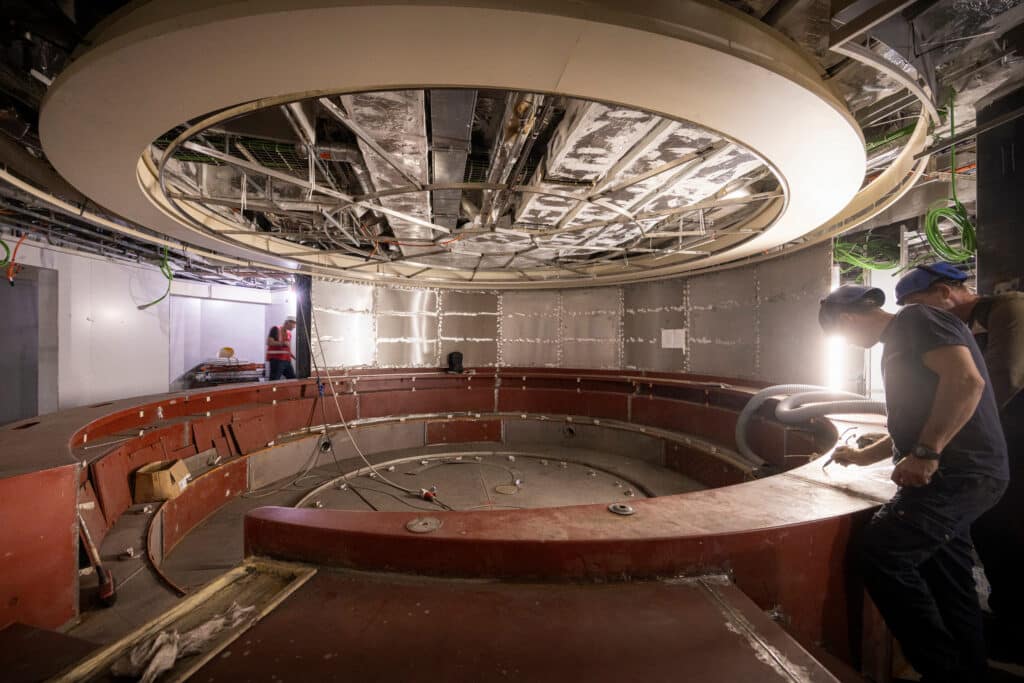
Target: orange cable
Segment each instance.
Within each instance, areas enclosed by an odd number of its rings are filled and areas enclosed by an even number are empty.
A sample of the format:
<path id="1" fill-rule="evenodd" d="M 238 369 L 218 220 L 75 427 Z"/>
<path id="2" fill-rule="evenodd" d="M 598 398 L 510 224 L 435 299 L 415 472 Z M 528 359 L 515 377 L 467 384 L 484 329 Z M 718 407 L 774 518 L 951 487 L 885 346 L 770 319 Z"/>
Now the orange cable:
<path id="1" fill-rule="evenodd" d="M 11 259 L 6 272 L 8 280 L 12 287 L 14 284 L 14 277 L 21 268 L 22 267 L 16 264 L 16 259 L 18 250 L 23 242 L 26 238 L 28 233 L 23 233 L 19 239 L 12 254 Z"/>

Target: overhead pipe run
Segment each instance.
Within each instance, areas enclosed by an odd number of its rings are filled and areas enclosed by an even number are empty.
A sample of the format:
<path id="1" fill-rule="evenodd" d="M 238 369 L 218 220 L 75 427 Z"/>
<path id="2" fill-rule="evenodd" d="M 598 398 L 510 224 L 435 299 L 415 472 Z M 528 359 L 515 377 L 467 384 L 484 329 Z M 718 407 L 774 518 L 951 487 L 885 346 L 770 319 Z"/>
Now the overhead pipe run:
<path id="1" fill-rule="evenodd" d="M 751 417 L 769 399 L 780 396 L 789 395 L 777 405 L 774 414 L 776 419 L 786 424 L 804 423 L 812 418 L 828 415 L 847 414 L 886 414 L 884 402 L 870 400 L 861 395 L 849 392 L 839 391 L 816 385 L 794 384 L 786 384 L 769 387 L 757 393 L 750 399 L 737 418 L 735 433 L 737 450 L 744 459 L 758 467 L 765 465 L 765 461 L 750 448 L 747 438 L 747 430 Z"/>

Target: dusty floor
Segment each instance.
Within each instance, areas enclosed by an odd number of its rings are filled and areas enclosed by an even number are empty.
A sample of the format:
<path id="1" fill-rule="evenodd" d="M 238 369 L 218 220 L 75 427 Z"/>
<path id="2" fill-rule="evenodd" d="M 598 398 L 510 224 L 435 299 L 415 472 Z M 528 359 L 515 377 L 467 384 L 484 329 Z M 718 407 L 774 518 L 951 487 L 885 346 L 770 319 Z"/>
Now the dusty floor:
<path id="1" fill-rule="evenodd" d="M 598 502 L 626 501 L 640 497 L 680 493 L 704 488 L 693 480 L 641 458 L 632 458 L 586 449 L 546 445 L 521 445 L 495 455 L 494 444 L 466 444 L 414 449 L 371 455 L 370 460 L 385 477 L 399 479 L 410 489 L 436 487 L 445 503 L 457 509 L 559 506 Z M 117 603 L 108 609 L 96 605 L 96 575 L 82 576 L 82 615 L 80 623 L 68 631 L 70 635 L 98 643 L 110 643 L 170 608 L 179 598 L 156 573 L 145 558 L 145 534 L 152 515 L 145 512 L 145 505 L 135 505 L 120 518 L 102 543 L 101 552 L 105 564 L 114 574 L 118 589 Z M 347 459 L 333 465 L 316 468 L 297 481 L 294 476 L 233 500 L 190 532 L 165 558 L 161 570 L 178 585 L 192 591 L 240 563 L 244 554 L 242 527 L 245 514 L 251 509 L 269 505 L 292 506 L 315 488 L 366 466 L 359 459 Z M 374 507 L 383 510 L 401 510 L 431 505 L 402 493 L 366 476 L 350 478 Z M 349 489 L 341 492 L 333 485 L 315 498 L 328 507 L 365 510 L 369 507 Z M 512 486 L 516 490 L 499 494 L 498 486 Z M 125 553 L 129 547 L 136 553 L 134 558 Z M 395 465 L 395 471 L 388 471 L 388 462 Z M 505 453 L 515 453 L 513 462 Z"/>
<path id="2" fill-rule="evenodd" d="M 370 457 L 381 474 L 410 489 L 437 487 L 439 498 L 455 509 L 504 509 L 621 501 L 698 490 L 700 484 L 641 458 L 629 458 L 591 450 L 542 445 L 495 451 L 492 444 L 468 444 L 384 453 Z M 362 461 L 349 459 L 280 482 L 231 501 L 187 535 L 165 559 L 161 569 L 176 583 L 193 591 L 243 561 L 242 522 L 247 511 L 266 505 L 295 505 L 308 496 L 304 504 L 358 510 L 438 509 L 388 486 L 376 476 L 371 478 Z M 82 576 L 82 619 L 67 635 L 95 643 L 111 643 L 172 607 L 180 598 L 158 576 L 145 558 L 145 533 L 152 515 L 140 504 L 124 514 L 102 543 L 102 556 L 118 582 L 118 604 L 106 610 L 95 605 L 95 575 Z M 307 632 L 310 620 L 295 612 L 298 603 L 339 600 L 337 587 L 352 588 L 352 578 L 322 571 L 323 577 L 281 608 L 239 641 L 255 642 L 281 628 Z M 543 626 L 557 616 L 561 625 L 586 622 L 588 592 L 582 591 L 579 604 L 566 602 L 539 607 L 533 615 L 524 602 L 520 619 L 537 633 L 513 636 L 507 647 L 533 647 L 539 639 L 550 641 L 552 654 L 563 647 L 552 635 L 543 636 Z M 241 659 L 247 649 L 233 648 L 207 666 L 199 680 L 221 680 L 245 670 L 252 680 L 288 680 L 280 657 L 261 656 Z M 351 665 L 370 673 L 375 663 L 372 652 L 349 648 L 336 654 L 346 662 L 336 668 L 325 657 L 335 650 L 309 642 L 310 656 L 317 654 L 316 669 L 327 680 L 340 675 L 351 681 Z M 383 589 L 375 584 L 402 580 L 382 576 L 358 587 L 365 600 L 345 609 L 377 612 L 408 607 L 394 603 L 395 592 L 410 591 L 409 586 Z M 439 638 L 469 638 L 477 630 L 454 625 L 416 640 L 404 661 L 414 671 L 443 646 Z M 579 633 L 577 673 L 605 665 L 631 679 L 636 667 L 607 663 L 583 629 Z M 606 636 L 621 628 L 629 642 L 642 643 L 645 636 L 632 625 L 633 609 L 617 603 L 604 614 L 591 616 L 605 620 Z M 495 663 L 511 679 L 544 670 L 541 662 L 520 660 L 510 652 L 507 664 Z M 669 619 L 679 636 L 673 643 L 689 642 L 683 635 L 692 634 L 693 622 L 689 617 L 651 615 L 651 619 Z M 996 680 L 1024 680 L 1024 668 L 995 663 L 1003 676 Z M 445 611 L 458 610 L 453 604 L 438 603 L 424 623 L 437 624 Z M 458 650 L 467 656 L 481 657 L 487 646 L 479 643 Z M 487 602 L 463 607 L 486 622 Z M 364 624 L 368 639 L 383 627 L 379 620 L 371 619 Z M 650 665 L 678 664 L 677 652 L 667 660 L 648 655 Z M 453 663 L 446 660 L 426 667 L 446 669 Z M 502 619 L 495 613 L 490 629 L 499 629 Z M 704 661 L 697 647 L 694 661 Z M 767 680 L 755 677 L 728 680 Z M 456 681 L 462 674 L 450 670 Z M 372 677 L 363 680 L 398 680 Z M 468 600 L 480 597 L 471 591 Z M 135 557 L 125 554 L 132 547 Z M 338 640 L 332 630 L 331 643 Z"/>

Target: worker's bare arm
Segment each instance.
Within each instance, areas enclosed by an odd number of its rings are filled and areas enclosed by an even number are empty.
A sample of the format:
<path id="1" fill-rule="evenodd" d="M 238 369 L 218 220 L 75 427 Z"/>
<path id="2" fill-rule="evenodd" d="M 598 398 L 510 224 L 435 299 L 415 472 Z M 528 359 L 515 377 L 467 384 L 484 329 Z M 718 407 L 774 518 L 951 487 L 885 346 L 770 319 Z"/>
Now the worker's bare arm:
<path id="1" fill-rule="evenodd" d="M 980 402 L 985 386 L 985 382 L 967 346 L 941 346 L 925 353 L 923 357 L 923 364 L 938 376 L 938 383 L 929 416 L 918 438 L 918 443 L 940 453 L 971 418 Z"/>
<path id="2" fill-rule="evenodd" d="M 837 463 L 844 466 L 852 465 L 867 466 L 884 460 L 892 455 L 892 437 L 886 436 L 863 448 L 843 446 L 837 447 L 833 454 L 833 460 Z"/>

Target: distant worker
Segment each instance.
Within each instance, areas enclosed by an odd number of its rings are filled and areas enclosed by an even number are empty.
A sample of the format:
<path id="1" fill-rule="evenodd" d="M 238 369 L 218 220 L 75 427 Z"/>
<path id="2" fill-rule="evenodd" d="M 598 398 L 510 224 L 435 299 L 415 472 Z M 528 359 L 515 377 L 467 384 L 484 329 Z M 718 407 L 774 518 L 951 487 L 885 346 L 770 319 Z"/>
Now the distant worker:
<path id="1" fill-rule="evenodd" d="M 864 529 L 858 554 L 865 585 L 907 658 L 925 682 L 964 683 L 986 680 L 987 670 L 982 614 L 975 586 L 969 528 L 974 521 L 997 503 L 1006 488 L 1008 476 L 1006 449 L 998 418 L 998 409 L 981 353 L 967 327 L 952 314 L 926 306 L 907 306 L 894 315 L 882 310 L 885 294 L 877 288 L 849 285 L 837 289 L 821 302 L 819 321 L 826 333 L 842 335 L 854 345 L 867 348 L 883 342 L 882 366 L 890 437 L 863 449 L 838 447 L 833 456 L 839 464 L 869 465 L 892 455 L 895 465 L 891 478 L 899 487 L 892 499 L 881 507 Z"/>
<path id="2" fill-rule="evenodd" d="M 994 618 L 988 630 L 990 656 L 998 660 L 1021 661 L 1024 655 L 1020 650 L 1024 635 L 1019 615 L 1024 614 L 1024 583 L 1021 579 L 1020 550 L 1024 545 L 1024 402 L 1024 293 L 1014 292 L 990 296 L 979 296 L 965 285 L 968 275 L 951 264 L 941 262 L 913 268 L 896 284 L 897 304 L 925 304 L 951 312 L 971 327 L 982 350 L 998 406 L 1008 449 L 1010 484 L 1000 503 L 980 517 L 972 527 L 972 537 L 991 587 L 989 606 Z"/>
<path id="3" fill-rule="evenodd" d="M 291 349 L 291 332 L 296 326 L 296 317 L 288 316 L 282 326 L 275 326 L 270 329 L 267 341 L 267 349 L 266 358 L 269 363 L 269 380 L 274 381 L 282 378 L 294 380 L 296 376 L 292 362 L 294 356 Z"/>

